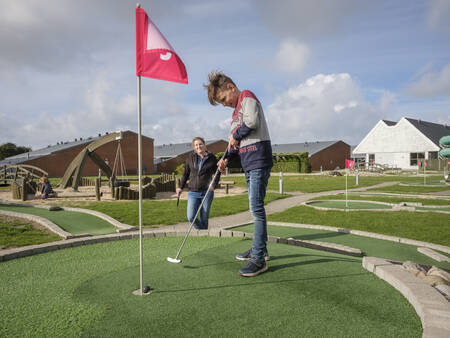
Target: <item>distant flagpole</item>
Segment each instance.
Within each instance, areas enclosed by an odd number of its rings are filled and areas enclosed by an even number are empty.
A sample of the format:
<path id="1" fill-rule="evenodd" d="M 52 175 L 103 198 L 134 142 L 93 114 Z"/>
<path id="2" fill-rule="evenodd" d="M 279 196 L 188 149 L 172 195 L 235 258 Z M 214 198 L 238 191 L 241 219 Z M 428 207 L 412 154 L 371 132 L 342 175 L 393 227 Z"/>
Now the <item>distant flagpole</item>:
<path id="1" fill-rule="evenodd" d="M 346 208 L 348 208 L 348 170 L 350 169 L 346 168 Z"/>

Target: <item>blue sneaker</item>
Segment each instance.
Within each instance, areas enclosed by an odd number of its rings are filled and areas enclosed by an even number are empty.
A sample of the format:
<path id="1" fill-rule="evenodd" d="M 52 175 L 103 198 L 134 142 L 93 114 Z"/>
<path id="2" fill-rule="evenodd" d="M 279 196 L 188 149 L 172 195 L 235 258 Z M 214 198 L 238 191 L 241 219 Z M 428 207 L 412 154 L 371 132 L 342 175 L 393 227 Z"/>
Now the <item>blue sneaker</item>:
<path id="1" fill-rule="evenodd" d="M 250 260 L 251 256 L 251 250 L 253 249 L 249 249 L 248 251 L 238 254 L 234 257 L 238 260 L 242 261 L 246 261 Z M 267 252 L 266 252 L 264 256 L 265 261 L 269 261 L 270 259 L 270 257 Z"/>
<path id="2" fill-rule="evenodd" d="M 251 277 L 256 276 L 268 270 L 268 265 L 267 267 L 265 260 L 261 263 L 256 263 L 251 260 L 246 264 L 247 265 L 240 270 L 239 269 L 239 274 L 242 276 L 247 277 Z"/>

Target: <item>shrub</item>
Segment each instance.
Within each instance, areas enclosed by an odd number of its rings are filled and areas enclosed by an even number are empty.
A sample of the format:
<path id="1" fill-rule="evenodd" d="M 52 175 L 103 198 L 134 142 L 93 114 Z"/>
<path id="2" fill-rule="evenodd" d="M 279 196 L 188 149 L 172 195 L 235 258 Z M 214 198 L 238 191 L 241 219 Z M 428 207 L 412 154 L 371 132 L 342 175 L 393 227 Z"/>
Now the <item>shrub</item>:
<path id="1" fill-rule="evenodd" d="M 175 174 L 180 175 L 182 175 L 184 173 L 185 167 L 185 163 L 182 163 L 178 165 L 175 169 Z"/>

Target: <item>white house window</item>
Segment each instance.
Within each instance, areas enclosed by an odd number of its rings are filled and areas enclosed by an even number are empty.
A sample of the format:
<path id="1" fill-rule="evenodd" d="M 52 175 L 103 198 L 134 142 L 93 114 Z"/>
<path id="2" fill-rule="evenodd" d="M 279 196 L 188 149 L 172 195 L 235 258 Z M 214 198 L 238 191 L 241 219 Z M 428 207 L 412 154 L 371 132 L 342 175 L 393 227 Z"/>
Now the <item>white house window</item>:
<path id="1" fill-rule="evenodd" d="M 430 152 L 428 153 L 429 159 L 438 159 L 438 153 L 437 151 L 435 152 Z"/>
<path id="2" fill-rule="evenodd" d="M 369 154 L 369 164 L 374 164 L 375 162 L 375 154 Z"/>
<path id="3" fill-rule="evenodd" d="M 418 160 L 424 160 L 425 158 L 425 153 L 421 152 L 422 153 L 410 153 L 410 165 L 413 166 L 417 165 L 418 164 Z"/>

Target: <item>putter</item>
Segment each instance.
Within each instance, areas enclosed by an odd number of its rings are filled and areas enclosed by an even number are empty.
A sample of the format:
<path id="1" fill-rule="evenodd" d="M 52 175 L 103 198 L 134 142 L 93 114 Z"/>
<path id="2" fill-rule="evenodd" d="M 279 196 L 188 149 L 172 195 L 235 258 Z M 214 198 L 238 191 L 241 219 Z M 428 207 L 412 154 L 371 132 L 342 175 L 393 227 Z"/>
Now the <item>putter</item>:
<path id="1" fill-rule="evenodd" d="M 175 232 L 175 226 L 177 222 L 178 208 L 179 210 L 180 195 L 179 197 L 178 195 L 177 200 L 176 214 L 175 216 L 173 229 Z"/>
<path id="2" fill-rule="evenodd" d="M 177 254 L 175 258 L 167 257 L 167 261 L 172 263 L 176 263 L 177 264 L 183 262 L 181 261 L 183 260 L 179 259 L 180 254 L 189 235 L 201 209 L 203 204 L 207 197 L 213 184 L 215 179 L 217 176 L 219 172 L 219 167 L 218 167 L 208 187 L 207 191 L 198 208 L 195 216 L 192 221 L 184 238 Z M 228 145 L 221 159 L 224 159 L 228 152 L 229 145 Z"/>

